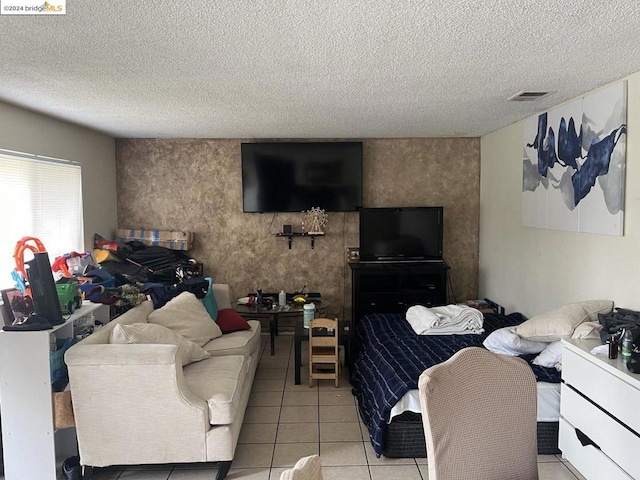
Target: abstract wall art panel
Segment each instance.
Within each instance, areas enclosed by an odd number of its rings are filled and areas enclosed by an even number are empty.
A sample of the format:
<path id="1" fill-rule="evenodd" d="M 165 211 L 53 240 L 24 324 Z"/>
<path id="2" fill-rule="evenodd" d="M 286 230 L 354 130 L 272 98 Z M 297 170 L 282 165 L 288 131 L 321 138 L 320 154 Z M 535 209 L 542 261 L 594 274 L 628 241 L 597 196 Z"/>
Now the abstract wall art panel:
<path id="1" fill-rule="evenodd" d="M 523 226 L 589 233 L 623 235 L 625 162 L 626 158 L 626 133 L 627 87 L 626 82 L 620 82 L 584 97 L 525 120 L 524 125 L 522 198 Z"/>

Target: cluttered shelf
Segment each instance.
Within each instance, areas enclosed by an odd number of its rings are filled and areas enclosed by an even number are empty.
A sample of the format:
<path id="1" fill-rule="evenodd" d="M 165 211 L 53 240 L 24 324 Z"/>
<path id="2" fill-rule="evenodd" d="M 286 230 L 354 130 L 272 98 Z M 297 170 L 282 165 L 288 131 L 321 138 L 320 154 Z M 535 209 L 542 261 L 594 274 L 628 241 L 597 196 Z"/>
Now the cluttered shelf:
<path id="1" fill-rule="evenodd" d="M 313 249 L 315 246 L 315 238 L 325 236 L 325 233 L 319 233 L 297 232 L 292 232 L 288 233 L 280 232 L 275 234 L 276 237 L 283 237 L 288 238 L 288 248 L 291 249 L 292 247 L 292 239 L 295 237 L 307 237 L 311 239 L 311 248 Z"/>

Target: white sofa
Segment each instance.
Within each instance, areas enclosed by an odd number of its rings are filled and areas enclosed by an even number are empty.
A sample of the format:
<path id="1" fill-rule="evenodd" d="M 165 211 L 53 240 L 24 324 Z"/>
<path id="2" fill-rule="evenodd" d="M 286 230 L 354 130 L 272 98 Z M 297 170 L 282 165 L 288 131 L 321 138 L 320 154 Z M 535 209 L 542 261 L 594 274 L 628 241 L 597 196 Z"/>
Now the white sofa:
<path id="1" fill-rule="evenodd" d="M 205 462 L 221 462 L 216 480 L 224 479 L 232 462 L 260 354 L 260 322 L 249 321 L 251 329 L 227 334 L 210 341 L 203 348 L 211 353 L 211 357 L 182 367 L 176 345 L 152 344 L 122 345 L 109 343 L 110 334 L 116 323 L 129 324 L 146 321 L 153 308 L 151 302 L 144 302 L 111 322 L 69 349 L 65 357 L 68 368 L 81 464 L 85 471 L 85 478 L 91 478 L 92 468 L 116 465 Z M 230 307 L 228 286 L 215 284 L 214 292 L 219 309 Z"/>

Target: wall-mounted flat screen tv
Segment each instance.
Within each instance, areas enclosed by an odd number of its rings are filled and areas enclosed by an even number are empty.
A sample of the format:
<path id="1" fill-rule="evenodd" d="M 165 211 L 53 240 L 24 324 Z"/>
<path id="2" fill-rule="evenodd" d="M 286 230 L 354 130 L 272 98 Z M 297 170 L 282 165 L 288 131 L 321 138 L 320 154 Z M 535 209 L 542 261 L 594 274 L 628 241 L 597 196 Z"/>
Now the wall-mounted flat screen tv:
<path id="1" fill-rule="evenodd" d="M 273 142 L 269 143 L 241 143 L 243 199 L 243 212 L 302 212 L 318 206 L 328 212 L 356 211 L 362 204 L 362 187 L 363 149 L 362 142 Z"/>
<path id="2" fill-rule="evenodd" d="M 413 260 L 420 261 L 443 260 L 443 207 L 430 206 L 426 207 L 379 208 L 364 208 L 360 210 L 360 261 L 380 261 L 389 260 L 394 261 Z"/>

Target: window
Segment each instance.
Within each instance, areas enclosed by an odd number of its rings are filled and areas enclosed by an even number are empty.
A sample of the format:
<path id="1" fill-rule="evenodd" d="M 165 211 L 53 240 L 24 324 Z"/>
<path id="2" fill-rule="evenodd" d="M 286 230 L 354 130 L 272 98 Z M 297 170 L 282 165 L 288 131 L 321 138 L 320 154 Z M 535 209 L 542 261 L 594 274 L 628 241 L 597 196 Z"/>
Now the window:
<path id="1" fill-rule="evenodd" d="M 0 230 L 0 288 L 11 288 L 14 284 L 11 274 L 15 267 L 13 256 L 16 243 L 25 236 L 32 236 L 41 240 L 47 250 L 51 262 L 58 256 L 71 251 L 83 251 L 82 192 L 80 163 L 10 151 L 0 150 Z M 26 255 L 27 261 L 31 258 L 27 251 Z"/>

